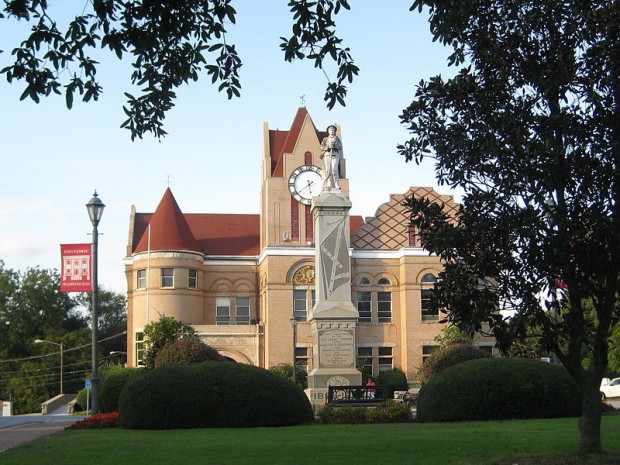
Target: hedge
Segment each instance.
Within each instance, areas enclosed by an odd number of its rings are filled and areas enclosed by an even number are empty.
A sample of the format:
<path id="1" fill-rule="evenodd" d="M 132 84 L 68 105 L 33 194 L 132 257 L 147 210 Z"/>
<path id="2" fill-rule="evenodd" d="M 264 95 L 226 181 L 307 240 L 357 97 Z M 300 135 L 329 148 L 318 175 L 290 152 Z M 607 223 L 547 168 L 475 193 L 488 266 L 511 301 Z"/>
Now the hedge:
<path id="1" fill-rule="evenodd" d="M 439 373 L 422 386 L 417 401 L 417 420 L 425 422 L 546 418 L 571 417 L 581 416 L 580 396 L 576 384 L 564 368 L 537 360 L 518 358 L 485 358 L 461 363 Z"/>
<path id="2" fill-rule="evenodd" d="M 307 396 L 292 383 L 280 376 L 261 368 L 234 362 L 207 362 L 181 366 L 171 366 L 154 369 L 137 378 L 130 380 L 121 393 L 119 404 L 119 423 L 122 427 L 136 429 L 155 429 L 223 427 L 286 426 L 311 422 L 313 418 L 312 408 Z"/>

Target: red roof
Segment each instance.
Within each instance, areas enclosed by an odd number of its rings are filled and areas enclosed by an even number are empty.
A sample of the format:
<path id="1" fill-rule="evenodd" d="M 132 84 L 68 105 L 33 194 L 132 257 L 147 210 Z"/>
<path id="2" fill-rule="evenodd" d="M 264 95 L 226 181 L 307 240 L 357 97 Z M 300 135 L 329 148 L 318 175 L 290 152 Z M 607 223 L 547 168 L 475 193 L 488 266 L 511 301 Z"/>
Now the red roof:
<path id="1" fill-rule="evenodd" d="M 309 115 L 305 107 L 299 107 L 289 131 L 269 130 L 270 155 L 271 159 L 272 176 L 277 177 L 283 176 L 283 168 L 284 164 L 283 157 L 284 153 L 292 153 L 299 137 L 305 118 Z M 317 135 L 319 141 L 328 134 L 323 131 L 318 131 L 314 128 Z M 314 127 L 314 124 L 310 118 L 310 121 Z"/>
<path id="2" fill-rule="evenodd" d="M 188 223 L 194 232 L 203 253 L 210 255 L 230 255 L 237 256 L 258 255 L 260 251 L 260 216 L 256 214 L 186 214 Z"/>
<path id="3" fill-rule="evenodd" d="M 156 210 L 148 221 L 150 228 L 146 227 L 142 232 L 141 237 L 133 252 L 139 252 L 149 250 L 176 250 L 199 251 L 199 246 L 194 235 L 169 188 L 165 192 Z"/>
<path id="4" fill-rule="evenodd" d="M 133 249 L 133 253 L 144 252 L 148 250 L 175 250 L 192 251 L 212 255 L 258 255 L 260 246 L 259 235 L 259 215 L 225 214 L 183 214 L 180 209 L 170 189 L 168 187 L 154 214 L 136 212 L 134 226 Z M 149 224 L 150 226 L 150 246 L 149 243 Z"/>
<path id="5" fill-rule="evenodd" d="M 226 256 L 257 256 L 260 252 L 260 214 L 183 214 L 180 209 L 169 187 L 154 213 L 136 213 L 134 221 L 134 232 L 132 240 L 133 248 L 132 253 L 144 252 L 150 249 L 154 251 L 173 250 L 193 251 L 207 255 Z M 360 216 L 350 216 L 350 226 L 351 236 L 360 227 L 364 225 L 364 219 Z M 150 244 L 149 248 L 148 228 L 151 224 Z"/>

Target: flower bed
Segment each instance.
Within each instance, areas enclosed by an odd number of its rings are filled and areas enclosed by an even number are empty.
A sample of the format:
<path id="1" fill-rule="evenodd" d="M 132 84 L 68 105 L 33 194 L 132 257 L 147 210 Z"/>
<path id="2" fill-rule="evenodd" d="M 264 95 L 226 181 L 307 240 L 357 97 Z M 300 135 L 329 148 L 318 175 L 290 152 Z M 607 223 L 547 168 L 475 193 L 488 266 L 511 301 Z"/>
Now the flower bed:
<path id="1" fill-rule="evenodd" d="M 111 412 L 102 414 L 92 415 L 69 426 L 64 429 L 66 430 L 93 429 L 106 428 L 110 428 L 117 427 L 118 423 L 118 412 Z"/>

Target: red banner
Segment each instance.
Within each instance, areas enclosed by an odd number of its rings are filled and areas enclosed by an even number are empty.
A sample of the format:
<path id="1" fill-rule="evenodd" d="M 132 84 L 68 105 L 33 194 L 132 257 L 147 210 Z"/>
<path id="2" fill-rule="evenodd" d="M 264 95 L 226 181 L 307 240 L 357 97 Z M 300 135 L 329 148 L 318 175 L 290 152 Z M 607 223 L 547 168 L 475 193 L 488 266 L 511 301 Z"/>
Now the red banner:
<path id="1" fill-rule="evenodd" d="M 61 258 L 62 262 L 61 269 L 61 275 L 60 292 L 92 292 L 91 265 L 91 244 L 61 244 Z"/>

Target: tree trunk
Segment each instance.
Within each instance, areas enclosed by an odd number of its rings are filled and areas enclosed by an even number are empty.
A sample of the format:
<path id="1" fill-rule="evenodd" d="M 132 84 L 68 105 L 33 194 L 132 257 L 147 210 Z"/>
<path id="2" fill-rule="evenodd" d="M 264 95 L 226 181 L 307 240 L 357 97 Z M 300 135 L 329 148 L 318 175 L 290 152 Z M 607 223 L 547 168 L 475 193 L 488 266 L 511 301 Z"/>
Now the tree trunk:
<path id="1" fill-rule="evenodd" d="M 600 430 L 602 413 L 601 402 L 601 398 L 599 386 L 592 386 L 588 382 L 582 393 L 582 414 L 579 421 L 580 439 L 580 452 L 586 454 L 599 453 L 602 451 Z"/>

